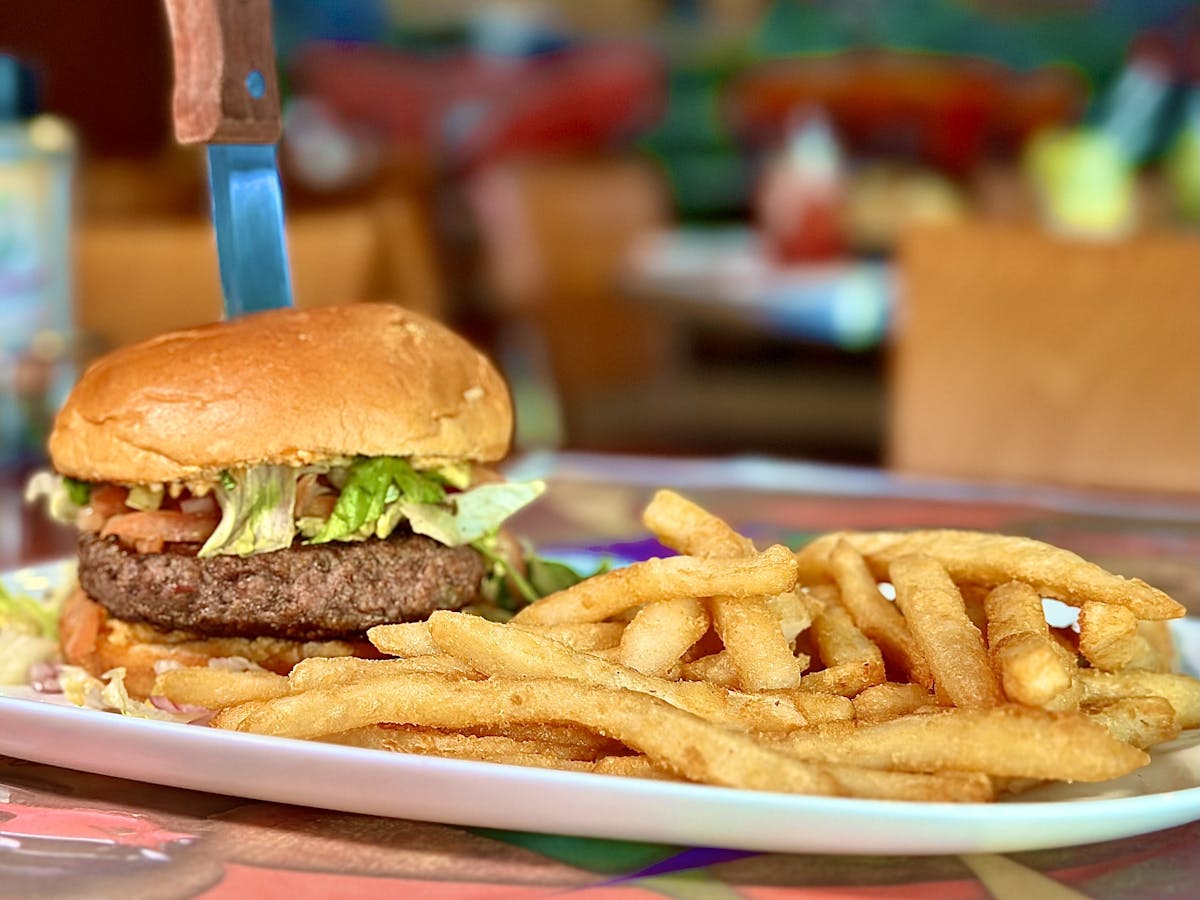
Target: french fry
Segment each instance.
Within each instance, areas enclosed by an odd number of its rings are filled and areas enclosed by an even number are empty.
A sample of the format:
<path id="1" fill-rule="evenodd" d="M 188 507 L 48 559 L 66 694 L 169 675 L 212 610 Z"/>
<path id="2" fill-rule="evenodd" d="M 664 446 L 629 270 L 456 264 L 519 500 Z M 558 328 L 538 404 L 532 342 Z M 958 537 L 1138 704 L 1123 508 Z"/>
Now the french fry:
<path id="1" fill-rule="evenodd" d="M 436 655 L 441 652 L 429 634 L 428 621 L 376 626 L 368 630 L 368 639 L 382 652 L 398 657 L 411 658 Z M 538 633 L 554 638 L 576 649 L 588 651 L 618 647 L 625 625 L 619 622 L 566 622 L 549 625 L 537 625 L 525 626 L 537 629 Z"/>
<path id="2" fill-rule="evenodd" d="M 854 797 L 899 800 L 914 802 L 987 802 L 994 799 L 995 791 L 991 778 L 979 772 L 944 771 L 933 773 L 916 773 L 848 765 L 832 767 L 830 771 L 842 793 Z"/>
<path id="3" fill-rule="evenodd" d="M 640 563 L 586 580 L 529 607 L 505 625 L 464 612 L 436 612 L 427 622 L 379 626 L 369 636 L 390 659 L 309 659 L 285 677 L 265 673 L 167 674 L 160 680 L 178 700 L 216 708 L 214 727 L 336 742 L 353 746 L 586 773 L 687 780 L 736 788 L 914 801 L 985 802 L 1047 780 L 1104 781 L 1147 764 L 1146 750 L 1200 724 L 1200 680 L 1170 673 L 1175 650 L 1164 620 L 1179 613 L 1173 600 L 1140 582 L 1120 578 L 1061 549 L 1025 539 L 956 531 L 836 533 L 817 539 L 795 555 L 777 545 L 761 553 L 729 524 L 676 493 L 660 491 L 643 518 L 658 539 L 683 555 Z M 1080 608 L 1077 631 L 1047 625 L 1041 596 L 1056 596 Z M 880 594 L 880 580 L 892 581 L 896 604 Z"/>
<path id="4" fill-rule="evenodd" d="M 376 660 L 351 657 L 315 657 L 303 660 L 296 665 L 287 677 L 288 687 L 292 691 L 334 686 L 354 680 L 366 680 L 393 677 L 400 674 L 433 673 L 460 677 L 479 678 L 483 676 L 468 665 L 441 652 L 433 654 L 402 658 Z"/>
<path id="5" fill-rule="evenodd" d="M 786 696 L 796 707 L 810 725 L 836 721 L 847 721 L 855 718 L 855 706 L 848 697 L 834 693 L 826 693 L 804 690 L 778 691 L 778 696 Z"/>
<path id="6" fill-rule="evenodd" d="M 1126 607 L 1106 603 L 1088 602 L 1081 606 L 1078 619 L 1079 629 L 1079 651 L 1094 668 L 1106 671 L 1117 671 L 1125 668 L 1140 650 L 1148 652 L 1149 647 L 1137 631 L 1138 622 L 1133 613 Z"/>
<path id="7" fill-rule="evenodd" d="M 878 645 L 891 671 L 928 689 L 932 688 L 933 680 L 926 658 L 916 642 L 899 610 L 880 593 L 876 582 L 861 555 L 847 542 L 839 540 L 830 553 L 830 571 L 839 588 L 841 600 L 859 630 Z"/>
<path id="8" fill-rule="evenodd" d="M 323 740 L 330 743 L 400 752 L 515 764 L 554 767 L 564 762 L 578 762 L 588 764 L 594 761 L 584 756 L 576 756 L 569 747 L 549 743 L 514 739 L 504 735 L 475 735 L 454 731 L 440 731 L 407 726 L 372 725 L 327 736 Z"/>
<path id="9" fill-rule="evenodd" d="M 432 635 L 441 648 L 489 675 L 525 677 L 556 677 L 646 693 L 709 720 L 746 730 L 779 731 L 801 726 L 805 720 L 794 706 L 776 697 L 728 691 L 701 682 L 675 682 L 653 677 L 570 648 L 553 640 L 523 629 L 513 629 L 472 616 L 442 611 L 434 613 L 429 620 Z"/>
<path id="10" fill-rule="evenodd" d="M 1174 709 L 1181 727 L 1186 729 L 1200 727 L 1200 680 L 1184 674 L 1127 670 L 1119 672 L 1106 672 L 1084 669 L 1079 672 L 1083 688 L 1083 703 L 1089 705 L 1125 697 L 1155 696 L 1167 699 Z"/>
<path id="11" fill-rule="evenodd" d="M 790 645 L 794 643 L 798 635 L 810 627 L 813 620 L 813 605 L 805 592 L 799 589 L 765 597 L 765 601 L 779 620 L 780 626 L 785 639 Z M 800 665 L 802 670 L 807 668 L 809 664 L 808 658 L 801 658 Z"/>
<path id="12" fill-rule="evenodd" d="M 670 490 L 658 490 L 643 512 L 642 521 L 660 542 L 682 554 L 706 557 L 745 557 L 755 555 L 754 543 L 736 531 L 724 521 L 693 502 Z"/>
<path id="13" fill-rule="evenodd" d="M 367 636 L 371 643 L 380 651 L 394 656 L 407 658 L 437 654 L 441 652 L 430 636 L 427 621 L 374 626 L 367 631 Z"/>
<path id="14" fill-rule="evenodd" d="M 844 790 L 824 766 L 812 766 L 764 745 L 745 733 L 720 727 L 648 694 L 557 678 L 456 680 L 434 675 L 411 675 L 381 682 L 353 683 L 340 688 L 309 691 L 223 710 L 212 720 L 215 727 L 298 738 L 319 738 L 384 721 L 434 728 L 455 729 L 484 722 L 496 725 L 535 724 L 545 721 L 571 721 L 600 731 L 645 754 L 654 764 L 693 780 L 739 788 L 811 794 L 839 794 Z"/>
<path id="15" fill-rule="evenodd" d="M 992 672 L 982 638 L 978 630 L 967 617 L 961 596 L 941 564 L 931 556 L 914 554 L 895 558 L 890 565 L 890 578 L 896 590 L 896 601 L 927 660 L 938 690 L 956 706 L 968 708 L 995 706 L 1003 700 L 1000 689 Z"/>
<path id="16" fill-rule="evenodd" d="M 833 723 L 799 731 L 772 741 L 802 759 L 918 772 L 973 771 L 995 776 L 1096 782 L 1118 777 L 1147 764 L 1150 758 L 1140 750 L 1118 741 L 1102 726 L 1079 713 L 1054 713 L 1029 707 L 1010 705 L 985 709 L 952 709 L 911 715 L 876 723 Z"/>
<path id="17" fill-rule="evenodd" d="M 936 706 L 936 698 L 920 684 L 887 682 L 866 688 L 853 698 L 854 717 L 859 721 L 868 722 L 884 721 L 913 713 L 922 708 Z"/>
<path id="18" fill-rule="evenodd" d="M 584 726 L 570 722 L 546 722 L 534 724 L 480 725 L 458 728 L 458 732 L 479 736 L 498 736 L 538 745 L 544 745 L 557 755 L 586 760 L 595 760 L 624 750 L 623 745 Z"/>
<path id="19" fill-rule="evenodd" d="M 681 677 L 690 681 L 704 682 L 725 688 L 736 688 L 738 681 L 738 674 L 728 653 L 723 650 L 716 653 L 709 654 L 683 664 L 680 671 Z"/>
<path id="20" fill-rule="evenodd" d="M 1081 692 L 1073 661 L 1050 636 L 1040 596 L 1028 585 L 1018 582 L 1010 582 L 991 591 L 985 599 L 988 653 L 1004 694 L 1014 702 L 1051 709 L 1077 708 Z"/>
<path id="21" fill-rule="evenodd" d="M 1083 708 L 1084 713 L 1103 726 L 1117 739 L 1132 746 L 1144 749 L 1172 740 L 1179 736 L 1181 728 L 1173 707 L 1166 698 L 1154 696 L 1140 697 L 1126 697 Z"/>
<path id="22" fill-rule="evenodd" d="M 679 662 L 688 649 L 707 633 L 710 623 L 708 612 L 700 601 L 690 598 L 648 604 L 642 607 L 620 636 L 619 651 L 616 660 L 621 664 L 647 675 L 666 676 Z"/>
<path id="23" fill-rule="evenodd" d="M 185 667 L 166 670 L 157 676 L 152 693 L 179 705 L 216 709 L 249 701 L 271 699 L 285 695 L 288 691 L 288 678 L 265 670 L 234 671 L 208 667 Z"/>
<path id="24" fill-rule="evenodd" d="M 648 757 L 638 754 L 616 755 L 603 757 L 591 763 L 590 771 L 594 773 L 622 777 L 646 778 L 658 780 L 679 780 L 676 775 L 654 764 Z"/>
<path id="25" fill-rule="evenodd" d="M 799 687 L 801 679 L 801 666 L 783 632 L 780 620 L 766 601 L 758 597 L 737 598 L 715 595 L 709 602 L 713 626 L 723 643 L 738 677 L 738 683 L 742 690 L 759 691 Z"/>
<path id="26" fill-rule="evenodd" d="M 619 622 L 598 622 L 594 623 L 566 623 L 543 626 L 514 626 L 518 627 L 528 627 L 538 633 L 555 639 L 575 649 L 590 652 L 615 649 L 620 646 L 627 624 Z"/>
<path id="27" fill-rule="evenodd" d="M 823 590 L 818 586 L 810 590 L 810 594 L 817 602 L 812 634 L 826 668 L 804 676 L 801 681 L 801 690 L 837 694 L 852 697 L 867 687 L 885 682 L 885 670 L 882 655 L 878 647 L 859 631 L 838 597 L 836 589 Z"/>
<path id="28" fill-rule="evenodd" d="M 512 621 L 522 625 L 542 625 L 566 622 L 599 622 L 644 603 L 689 597 L 697 598 L 716 595 L 745 597 L 782 593 L 795 585 L 795 562 L 791 552 L 777 544 L 755 556 L 742 559 L 706 559 L 684 556 L 653 559 L 597 575 L 535 602 L 517 614 Z"/>
<path id="29" fill-rule="evenodd" d="M 1145 642 L 1144 646 L 1130 663 L 1130 667 L 1150 671 L 1166 673 L 1174 670 L 1178 663 L 1178 651 L 1175 645 L 1167 622 L 1159 620 L 1151 620 L 1138 622 L 1138 632 Z"/>
<path id="30" fill-rule="evenodd" d="M 511 738 L 502 734 L 470 734 L 459 731 L 440 731 L 408 725 L 385 725 L 365 725 L 367 726 L 324 736 L 325 742 L 350 746 L 362 746 L 406 754 L 420 754 L 426 756 L 450 756 L 463 760 L 485 760 L 504 763 L 513 757 L 535 755 L 575 761 L 576 755 L 564 746 Z M 587 757 L 577 757 L 588 762 Z"/>
<path id="31" fill-rule="evenodd" d="M 797 553 L 801 582 L 829 580 L 829 555 L 838 540 L 845 540 L 860 552 L 876 576 L 885 581 L 893 559 L 918 552 L 936 558 L 954 580 L 993 588 L 1009 581 L 1026 582 L 1041 594 L 1078 607 L 1090 600 L 1126 606 L 1140 619 L 1168 619 L 1183 616 L 1186 609 L 1166 594 L 1138 579 L 1128 579 L 1115 575 L 1065 549 L 1028 538 L 969 531 L 931 530 L 906 532 L 840 532 L 827 534 L 809 543 Z"/>

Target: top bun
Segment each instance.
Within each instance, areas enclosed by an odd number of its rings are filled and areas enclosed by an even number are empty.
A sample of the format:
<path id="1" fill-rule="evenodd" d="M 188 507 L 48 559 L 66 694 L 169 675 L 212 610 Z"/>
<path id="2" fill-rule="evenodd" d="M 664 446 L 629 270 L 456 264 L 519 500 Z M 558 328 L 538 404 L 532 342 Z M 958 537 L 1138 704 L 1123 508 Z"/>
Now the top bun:
<path id="1" fill-rule="evenodd" d="M 428 461 L 495 461 L 507 454 L 512 431 L 512 407 L 506 384 L 487 358 L 445 326 L 398 306 L 380 303 L 358 303 L 307 310 L 279 309 L 160 336 L 106 355 L 88 367 L 57 416 L 49 442 L 50 458 L 59 473 L 82 480 L 142 484 L 211 479 L 222 470 L 265 464 L 302 465 L 351 456 L 403 456 Z"/>

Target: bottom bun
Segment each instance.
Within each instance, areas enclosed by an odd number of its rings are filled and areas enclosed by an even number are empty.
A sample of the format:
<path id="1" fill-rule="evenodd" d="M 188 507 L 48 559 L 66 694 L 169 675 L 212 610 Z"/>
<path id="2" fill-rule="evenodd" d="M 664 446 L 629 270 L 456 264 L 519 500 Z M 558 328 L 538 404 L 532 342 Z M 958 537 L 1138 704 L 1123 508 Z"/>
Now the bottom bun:
<path id="1" fill-rule="evenodd" d="M 125 685 L 131 696 L 143 700 L 152 693 L 157 666 L 167 663 L 188 666 L 205 666 L 211 659 L 240 657 L 271 671 L 286 675 L 301 660 L 311 657 L 355 656 L 378 659 L 382 655 L 368 641 L 298 641 L 269 637 L 210 637 L 182 631 L 163 632 L 143 623 L 128 622 L 114 617 L 78 587 L 65 600 L 60 617 L 59 636 L 64 662 L 82 667 L 95 677 L 120 666 L 126 670 Z"/>

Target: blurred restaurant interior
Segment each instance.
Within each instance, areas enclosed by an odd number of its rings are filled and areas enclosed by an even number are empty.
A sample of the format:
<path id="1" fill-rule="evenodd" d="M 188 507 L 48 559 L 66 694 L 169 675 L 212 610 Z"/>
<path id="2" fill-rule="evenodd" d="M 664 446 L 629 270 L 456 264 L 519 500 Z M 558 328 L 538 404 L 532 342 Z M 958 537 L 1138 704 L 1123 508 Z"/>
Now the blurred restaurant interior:
<path id="1" fill-rule="evenodd" d="M 401 303 L 450 322 L 494 355 L 512 384 L 518 412 L 515 452 L 552 448 L 693 456 L 749 453 L 869 466 L 925 475 L 1184 493 L 1200 492 L 1200 7 L 1186 0 L 616 0 L 597 4 L 552 0 L 274 0 L 273 16 L 285 125 L 280 154 L 295 297 L 302 307 L 358 300 Z M 0 268 L 3 398 L 0 457 L 10 469 L 37 465 L 49 418 L 77 369 L 100 352 L 165 330 L 219 319 L 221 300 L 202 149 L 175 143 L 170 112 L 172 61 L 162 0 L 43 0 L 0 8 L 0 103 L 6 112 L 0 168 Z"/>

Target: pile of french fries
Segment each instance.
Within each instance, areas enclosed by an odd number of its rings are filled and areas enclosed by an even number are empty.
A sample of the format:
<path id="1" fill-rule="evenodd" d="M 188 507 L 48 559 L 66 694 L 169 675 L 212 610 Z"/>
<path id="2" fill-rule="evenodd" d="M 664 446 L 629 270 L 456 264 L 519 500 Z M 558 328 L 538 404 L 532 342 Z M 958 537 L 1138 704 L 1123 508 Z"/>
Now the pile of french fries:
<path id="1" fill-rule="evenodd" d="M 1176 659 L 1165 621 L 1185 613 L 1179 603 L 1143 582 L 1114 575 L 1066 550 L 1025 538 L 956 531 L 832 533 L 795 551 L 777 545 L 761 551 L 728 524 L 675 492 L 659 491 L 643 513 L 646 527 L 678 556 L 647 560 L 598 575 L 534 603 L 504 624 L 466 613 L 438 612 L 424 622 L 377 626 L 368 637 L 387 659 L 307 659 L 286 676 L 211 668 L 175 669 L 161 673 L 154 691 L 176 703 L 214 708 L 213 727 L 403 752 L 781 792 L 906 800 L 983 802 L 1048 781 L 1104 782 L 1148 764 L 1147 749 L 1200 725 L 1200 681 L 1171 671 Z M 1076 624 L 1050 627 L 1042 598 L 1054 598 L 1079 610 Z"/>

